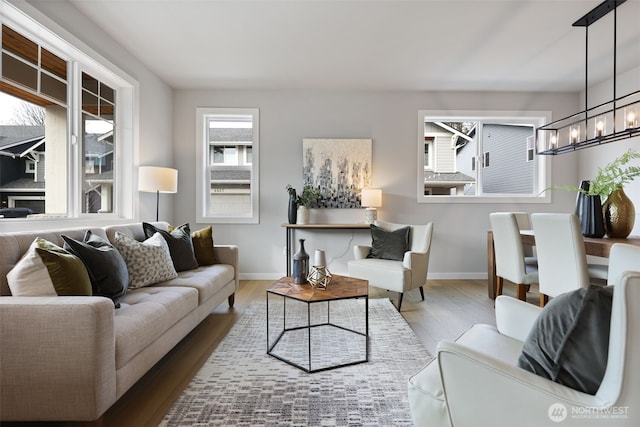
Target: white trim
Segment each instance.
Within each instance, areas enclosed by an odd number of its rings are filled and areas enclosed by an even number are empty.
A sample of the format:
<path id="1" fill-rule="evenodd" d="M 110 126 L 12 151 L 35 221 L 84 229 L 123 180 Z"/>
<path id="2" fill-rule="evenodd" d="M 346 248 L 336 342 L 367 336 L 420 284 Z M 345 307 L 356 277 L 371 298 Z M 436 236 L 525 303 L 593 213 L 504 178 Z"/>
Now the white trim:
<path id="1" fill-rule="evenodd" d="M 196 222 L 201 223 L 259 223 L 259 120 L 259 108 L 231 108 L 197 107 L 196 112 L 196 189 Z M 206 212 L 207 208 L 205 200 L 210 197 L 209 170 L 207 163 L 209 146 L 206 117 L 220 115 L 233 115 L 248 115 L 252 116 L 253 139 L 252 144 L 252 163 L 241 166 L 251 168 L 251 212 L 245 216 L 235 216 L 211 215 Z M 218 164 L 221 168 L 227 164 Z M 235 144 L 230 143 L 226 144 L 230 146 Z"/>

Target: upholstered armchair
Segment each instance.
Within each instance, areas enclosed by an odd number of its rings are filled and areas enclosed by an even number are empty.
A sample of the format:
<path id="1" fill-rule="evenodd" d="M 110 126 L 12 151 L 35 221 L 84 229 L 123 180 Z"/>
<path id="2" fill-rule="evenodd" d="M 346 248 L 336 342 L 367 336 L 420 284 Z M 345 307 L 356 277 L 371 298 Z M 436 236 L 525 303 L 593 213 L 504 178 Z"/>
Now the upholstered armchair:
<path id="1" fill-rule="evenodd" d="M 496 327 L 476 324 L 454 342 L 442 342 L 438 345 L 436 358 L 418 373 L 409 379 L 408 390 L 412 416 L 416 426 L 475 427 L 481 425 L 531 427 L 560 425 L 565 426 L 640 426 L 640 336 L 637 332 L 640 327 L 640 271 L 627 271 L 620 274 L 613 293 L 608 351 L 604 376 L 594 395 L 583 393 L 520 368 L 516 364 L 525 340 L 543 308 L 506 296 L 496 298 Z"/>
<path id="2" fill-rule="evenodd" d="M 358 278 L 368 280 L 370 286 L 381 288 L 400 293 L 396 309 L 401 310 L 403 293 L 419 287 L 422 299 L 424 301 L 424 291 L 423 287 L 426 282 L 429 264 L 429 260 L 433 230 L 433 222 L 425 225 L 407 225 L 380 221 L 376 221 L 374 225 L 389 232 L 400 231 L 406 227 L 409 227 L 407 250 L 396 259 L 373 258 L 368 257 L 372 251 L 372 246 L 356 245 L 354 249 L 354 259 L 348 262 L 349 275 Z"/>

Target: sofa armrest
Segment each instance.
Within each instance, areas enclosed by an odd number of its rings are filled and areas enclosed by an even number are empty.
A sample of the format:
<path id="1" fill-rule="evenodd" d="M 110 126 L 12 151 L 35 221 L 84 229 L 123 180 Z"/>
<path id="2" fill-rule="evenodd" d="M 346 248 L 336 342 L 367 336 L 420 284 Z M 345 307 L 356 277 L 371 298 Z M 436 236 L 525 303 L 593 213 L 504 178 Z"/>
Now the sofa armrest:
<path id="1" fill-rule="evenodd" d="M 439 342 L 437 355 L 443 387 L 446 392 L 446 399 L 453 425 L 461 427 L 478 425 L 478 420 L 491 420 L 492 425 L 501 426 L 513 425 L 524 426 L 540 426 L 553 424 L 549 417 L 550 407 L 555 404 L 563 404 L 569 415 L 562 425 L 578 425 L 585 420 L 571 417 L 572 407 L 593 408 L 602 408 L 607 404 L 597 397 L 577 391 L 479 352 L 460 344 L 447 342 Z"/>
<path id="2" fill-rule="evenodd" d="M 114 305 L 110 299 L 102 297 L 7 297 L 0 297 L 0 412 L 3 420 L 69 420 L 88 421 L 98 419 L 116 400 L 115 334 L 114 329 Z"/>
<path id="3" fill-rule="evenodd" d="M 495 302 L 496 324 L 498 331 L 502 334 L 520 341 L 525 341 L 534 323 L 542 310 L 542 308 L 526 302 L 510 297 L 501 295 L 497 297 Z"/>
<path id="4" fill-rule="evenodd" d="M 371 248 L 371 246 L 361 245 L 355 245 L 353 249 L 354 253 L 354 258 L 357 260 L 364 259 L 369 255 Z"/>
<path id="5" fill-rule="evenodd" d="M 214 256 L 218 263 L 230 265 L 234 267 L 235 289 L 237 290 L 239 286 L 239 255 L 238 246 L 234 245 L 214 245 Z"/>

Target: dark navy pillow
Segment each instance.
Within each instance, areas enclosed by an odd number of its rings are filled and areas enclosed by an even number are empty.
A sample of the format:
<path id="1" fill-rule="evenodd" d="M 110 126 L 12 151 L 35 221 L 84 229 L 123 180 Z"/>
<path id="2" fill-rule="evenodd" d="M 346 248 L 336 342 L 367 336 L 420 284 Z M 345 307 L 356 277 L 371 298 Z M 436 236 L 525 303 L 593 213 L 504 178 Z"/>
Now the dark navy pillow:
<path id="1" fill-rule="evenodd" d="M 612 302 L 614 287 L 590 285 L 589 287 L 566 293 L 553 298 L 545 307 L 536 321 L 524 343 L 518 362 L 519 367 L 579 391 L 593 395 L 597 392 L 605 372 L 607 363 Z"/>

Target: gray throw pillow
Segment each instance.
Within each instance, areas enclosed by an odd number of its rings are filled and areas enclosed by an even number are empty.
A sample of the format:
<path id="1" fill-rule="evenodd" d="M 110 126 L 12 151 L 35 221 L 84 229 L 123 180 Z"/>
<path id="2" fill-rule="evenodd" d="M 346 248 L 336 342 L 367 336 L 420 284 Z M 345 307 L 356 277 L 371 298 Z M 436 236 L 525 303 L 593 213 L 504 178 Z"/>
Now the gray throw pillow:
<path id="1" fill-rule="evenodd" d="M 393 260 L 402 261 L 404 257 L 404 253 L 409 250 L 409 238 L 410 226 L 400 228 L 393 231 L 388 231 L 382 228 L 372 224 L 371 226 L 372 242 L 372 246 L 368 258 L 372 258 Z"/>
<path id="2" fill-rule="evenodd" d="M 127 267 L 125 261 L 116 248 L 111 245 L 108 241 L 94 234 L 89 230 L 87 230 L 82 241 L 76 240 L 64 235 L 60 236 L 64 239 L 64 249 L 78 257 L 84 264 L 88 273 L 91 284 L 93 295 L 104 296 L 112 299 L 116 308 L 120 306 L 118 300 L 125 295 L 129 281 L 129 277 Z"/>
<path id="3" fill-rule="evenodd" d="M 169 250 L 174 267 L 177 272 L 195 269 L 199 267 L 194 251 L 190 229 L 188 223 L 175 228 L 170 232 L 158 228 L 148 223 L 143 223 L 143 229 L 146 238 L 150 238 L 157 232 L 161 234 L 168 244 Z"/>
<path id="4" fill-rule="evenodd" d="M 522 351 L 517 363 L 519 367 L 579 391 L 593 395 L 597 392 L 605 372 L 607 363 L 612 302 L 614 287 L 590 285 L 589 287 L 566 293 L 553 298 L 543 309 L 524 343 Z"/>

